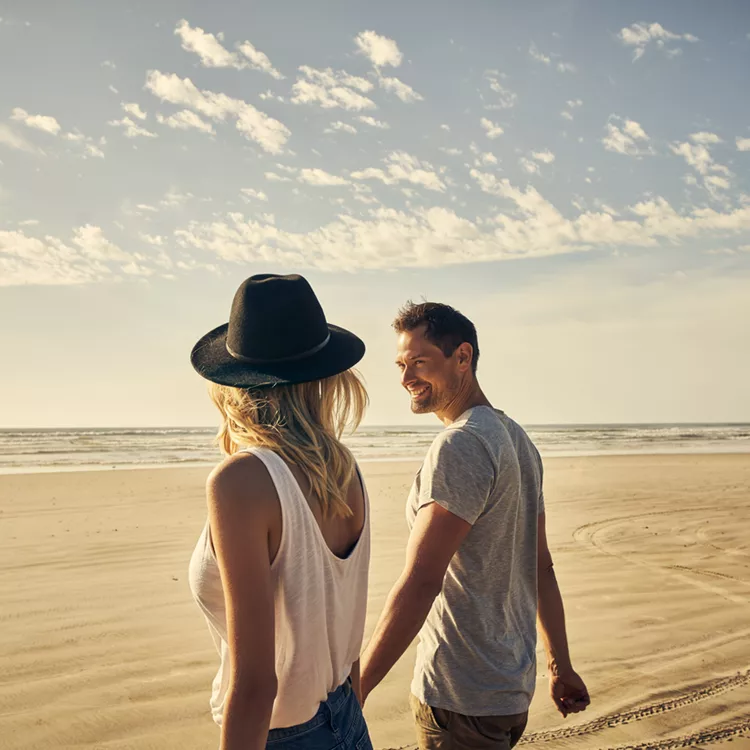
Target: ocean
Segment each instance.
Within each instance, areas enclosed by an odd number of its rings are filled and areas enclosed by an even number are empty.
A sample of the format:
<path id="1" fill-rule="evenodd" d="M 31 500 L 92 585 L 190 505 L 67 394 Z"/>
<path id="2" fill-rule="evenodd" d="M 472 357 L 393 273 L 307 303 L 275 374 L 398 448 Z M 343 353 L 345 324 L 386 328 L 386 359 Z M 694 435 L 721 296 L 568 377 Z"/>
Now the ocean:
<path id="1" fill-rule="evenodd" d="M 14 473 L 170 466 L 212 465 L 220 459 L 220 454 L 213 442 L 215 430 L 211 428 L 192 428 L 0 429 L 0 473 Z M 552 425 L 528 426 L 527 430 L 543 457 L 556 456 L 679 453 L 750 453 L 750 424 L 623 424 L 619 425 Z M 359 461 L 420 460 L 442 426 L 434 422 L 423 426 L 366 426 L 345 440 Z"/>

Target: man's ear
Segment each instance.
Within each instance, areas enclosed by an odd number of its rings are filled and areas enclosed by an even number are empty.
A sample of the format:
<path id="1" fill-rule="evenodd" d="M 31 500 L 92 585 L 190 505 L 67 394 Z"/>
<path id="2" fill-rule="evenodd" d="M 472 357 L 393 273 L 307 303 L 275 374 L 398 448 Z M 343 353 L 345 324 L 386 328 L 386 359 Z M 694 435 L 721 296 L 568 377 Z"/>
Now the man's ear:
<path id="1" fill-rule="evenodd" d="M 471 369 L 471 367 L 473 356 L 473 348 L 471 344 L 467 342 L 463 342 L 457 349 L 456 353 L 459 366 L 462 370 Z"/>

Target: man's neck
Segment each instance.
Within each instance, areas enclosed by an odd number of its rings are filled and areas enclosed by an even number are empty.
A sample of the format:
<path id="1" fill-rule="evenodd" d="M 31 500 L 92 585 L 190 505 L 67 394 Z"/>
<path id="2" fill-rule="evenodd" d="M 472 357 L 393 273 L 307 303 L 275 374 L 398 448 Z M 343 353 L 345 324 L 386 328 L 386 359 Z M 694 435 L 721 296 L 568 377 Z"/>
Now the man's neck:
<path id="1" fill-rule="evenodd" d="M 446 426 L 452 423 L 465 412 L 470 409 L 477 406 L 487 406 L 492 408 L 492 405 L 482 391 L 478 383 L 475 380 L 471 387 L 464 391 L 460 390 L 454 399 L 443 409 L 435 414 Z"/>

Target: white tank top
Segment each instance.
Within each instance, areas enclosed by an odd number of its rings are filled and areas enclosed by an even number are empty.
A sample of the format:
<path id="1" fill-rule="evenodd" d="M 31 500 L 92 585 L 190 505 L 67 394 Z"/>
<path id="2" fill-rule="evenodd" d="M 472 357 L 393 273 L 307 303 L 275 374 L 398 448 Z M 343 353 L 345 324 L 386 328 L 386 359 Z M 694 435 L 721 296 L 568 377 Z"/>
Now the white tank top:
<path id="1" fill-rule="evenodd" d="M 272 712 L 270 728 L 288 727 L 306 722 L 314 716 L 321 702 L 346 679 L 361 650 L 366 612 L 370 545 L 370 503 L 363 484 L 366 519 L 359 539 L 346 559 L 338 558 L 328 547 L 318 524 L 294 476 L 281 458 L 268 449 L 250 448 L 243 452 L 253 453 L 263 462 L 275 486 L 281 507 L 282 527 L 280 546 L 271 567 L 275 614 L 275 663 L 278 689 Z M 230 673 L 225 604 L 219 569 L 213 550 L 208 521 L 190 560 L 189 583 L 194 597 L 205 615 L 210 632 L 222 662 L 214 680 L 210 704 L 214 721 L 221 726 Z"/>

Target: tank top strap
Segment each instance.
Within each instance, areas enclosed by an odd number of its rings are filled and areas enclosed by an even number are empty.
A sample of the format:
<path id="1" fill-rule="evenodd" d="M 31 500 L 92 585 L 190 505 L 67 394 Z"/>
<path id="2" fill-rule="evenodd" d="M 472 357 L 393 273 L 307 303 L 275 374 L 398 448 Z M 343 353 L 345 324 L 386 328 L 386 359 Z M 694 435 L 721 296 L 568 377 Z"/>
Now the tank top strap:
<path id="1" fill-rule="evenodd" d="M 290 469 L 281 457 L 273 451 L 267 448 L 257 447 L 248 447 L 241 452 L 253 454 L 263 462 L 274 484 L 282 511 L 282 517 L 293 519 L 295 526 L 306 520 L 304 510 L 301 506 L 298 498 L 299 486 Z"/>

